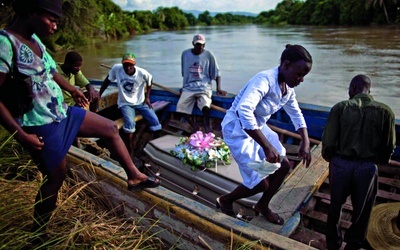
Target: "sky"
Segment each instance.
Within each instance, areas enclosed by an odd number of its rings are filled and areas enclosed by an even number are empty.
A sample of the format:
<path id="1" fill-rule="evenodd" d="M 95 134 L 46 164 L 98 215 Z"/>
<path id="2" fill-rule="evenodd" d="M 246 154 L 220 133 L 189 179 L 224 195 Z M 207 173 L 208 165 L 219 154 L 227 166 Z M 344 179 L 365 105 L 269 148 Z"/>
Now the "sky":
<path id="1" fill-rule="evenodd" d="M 257 14 L 263 11 L 274 9 L 278 3 L 283 0 L 238 0 L 234 1 L 230 0 L 111 0 L 118 5 L 124 10 L 128 11 L 139 10 L 149 10 L 153 11 L 159 7 L 173 7 L 175 6 L 182 10 L 193 10 L 215 12 L 249 12 Z"/>

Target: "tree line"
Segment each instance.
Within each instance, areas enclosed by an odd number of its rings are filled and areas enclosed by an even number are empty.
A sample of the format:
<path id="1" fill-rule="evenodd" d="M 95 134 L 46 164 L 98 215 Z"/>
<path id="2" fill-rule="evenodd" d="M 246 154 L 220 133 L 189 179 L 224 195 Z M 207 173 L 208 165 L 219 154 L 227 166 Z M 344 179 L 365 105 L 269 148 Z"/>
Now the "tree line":
<path id="1" fill-rule="evenodd" d="M 359 25 L 382 24 L 400 24 L 400 1 L 396 0 L 283 0 L 273 10 L 262 11 L 256 16 L 250 16 L 227 13 L 219 13 L 213 16 L 207 10 L 195 17 L 192 13 L 186 13 L 177 7 L 158 7 L 155 11 L 146 10 L 124 11 L 117 5 L 110 0 L 64 0 L 63 16 L 60 20 L 57 33 L 45 41 L 50 50 L 57 50 L 57 47 L 70 48 L 84 46 L 92 42 L 123 38 L 156 30 L 177 30 L 184 29 L 189 26 L 204 25 L 229 25 L 248 24 L 271 25 Z M 13 20 L 13 12 L 11 6 L 12 0 L 0 0 L 0 25 L 2 29 Z"/>

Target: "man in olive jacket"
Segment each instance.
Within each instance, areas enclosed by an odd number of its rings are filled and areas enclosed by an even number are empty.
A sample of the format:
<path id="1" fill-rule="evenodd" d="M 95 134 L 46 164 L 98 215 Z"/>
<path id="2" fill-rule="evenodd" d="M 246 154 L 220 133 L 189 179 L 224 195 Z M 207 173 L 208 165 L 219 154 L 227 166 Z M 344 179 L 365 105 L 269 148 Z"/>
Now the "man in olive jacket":
<path id="1" fill-rule="evenodd" d="M 366 75 L 356 75 L 350 83 L 349 92 L 350 99 L 336 104 L 330 112 L 322 138 L 322 157 L 329 162 L 329 177 L 331 201 L 328 214 L 326 237 L 328 249 L 339 249 L 343 241 L 339 222 L 342 206 L 350 194 L 353 208 L 352 224 L 346 232 L 344 239 L 347 243 L 345 249 L 359 249 L 364 247 L 369 219 L 378 189 L 378 169 L 376 164 L 388 164 L 395 147 L 395 115 L 389 106 L 374 100 L 370 94 L 371 81 Z"/>

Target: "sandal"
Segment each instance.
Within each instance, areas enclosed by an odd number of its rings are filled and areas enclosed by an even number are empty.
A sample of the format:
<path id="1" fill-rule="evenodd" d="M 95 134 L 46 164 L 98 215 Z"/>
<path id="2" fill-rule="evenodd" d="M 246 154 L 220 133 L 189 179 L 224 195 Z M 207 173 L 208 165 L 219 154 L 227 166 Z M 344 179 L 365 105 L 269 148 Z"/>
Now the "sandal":
<path id="1" fill-rule="evenodd" d="M 228 208 L 223 206 L 223 204 L 221 204 L 220 198 L 221 196 L 216 198 L 216 207 L 217 209 L 221 209 L 221 212 L 233 217 L 236 217 L 234 212 L 233 209 L 232 205 Z"/>
<path id="2" fill-rule="evenodd" d="M 135 191 L 140 190 L 144 188 L 153 188 L 158 187 L 161 183 L 161 181 L 160 180 L 153 177 L 149 176 L 146 180 L 134 185 L 128 185 L 128 190 L 131 191 Z"/>
<path id="3" fill-rule="evenodd" d="M 255 215 L 257 216 L 261 213 L 268 221 L 274 224 L 281 225 L 285 224 L 284 223 L 284 219 L 283 218 L 279 216 L 279 214 L 273 212 L 268 208 L 266 212 L 260 212 L 258 208 L 254 205 L 253 208 Z"/>

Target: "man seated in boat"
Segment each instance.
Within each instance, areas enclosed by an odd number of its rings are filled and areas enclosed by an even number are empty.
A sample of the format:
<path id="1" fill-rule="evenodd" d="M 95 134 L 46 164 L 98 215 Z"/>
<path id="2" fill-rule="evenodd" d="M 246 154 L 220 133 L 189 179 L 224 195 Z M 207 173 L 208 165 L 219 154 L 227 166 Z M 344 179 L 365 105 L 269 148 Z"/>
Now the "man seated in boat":
<path id="1" fill-rule="evenodd" d="M 162 127 L 152 106 L 150 99 L 150 95 L 153 76 L 146 70 L 136 66 L 136 59 L 134 54 L 126 53 L 122 58 L 122 63 L 114 65 L 105 79 L 100 89 L 100 97 L 112 81 L 117 81 L 118 93 L 118 99 L 117 104 L 122 113 L 124 120 L 124 125 L 122 129 L 126 135 L 125 142 L 131 155 L 133 154 L 133 135 L 136 130 L 135 116 L 137 111 L 146 119 L 149 124 L 149 128 L 154 134 L 154 138 L 158 137 Z"/>
<path id="2" fill-rule="evenodd" d="M 177 105 L 177 112 L 182 113 L 184 117 L 189 123 L 195 131 L 199 130 L 199 127 L 194 120 L 192 120 L 190 116 L 192 113 L 195 102 L 201 111 L 202 111 L 204 119 L 204 126 L 205 132 L 211 132 L 210 123 L 210 109 L 212 93 L 212 80 L 216 80 L 217 94 L 222 96 L 226 96 L 227 92 L 221 89 L 220 86 L 221 79 L 219 67 L 216 58 L 212 52 L 204 49 L 205 47 L 205 38 L 203 34 L 198 34 L 193 37 L 192 43 L 193 47 L 182 52 L 181 59 L 181 71 L 183 78 L 183 86 L 181 89 L 181 95 Z"/>
<path id="3" fill-rule="evenodd" d="M 74 51 L 69 51 L 65 56 L 64 63 L 57 63 L 57 71 L 70 85 L 82 88 L 85 87 L 86 91 L 84 93 L 90 104 L 84 108 L 89 110 L 93 112 L 97 111 L 99 104 L 99 93 L 95 89 L 90 83 L 88 79 L 85 77 L 80 69 L 83 61 L 82 56 L 78 52 Z M 68 106 L 79 106 L 75 101 L 69 92 L 63 89 L 62 91 L 63 95 L 64 101 Z M 80 148 L 81 146 L 79 139 L 75 138 L 73 145 Z"/>
<path id="4" fill-rule="evenodd" d="M 83 74 L 80 68 L 81 68 L 83 60 L 81 56 L 77 51 L 71 51 L 66 54 L 63 64 L 57 64 L 57 71 L 70 85 L 75 86 L 82 88 L 85 87 L 86 89 L 85 95 L 89 102 L 89 110 L 93 112 L 97 111 L 99 103 L 99 93 L 95 89 L 89 82 L 89 81 Z M 76 104 L 70 93 L 63 89 L 64 102 L 68 104 L 68 106 L 76 106 Z"/>

